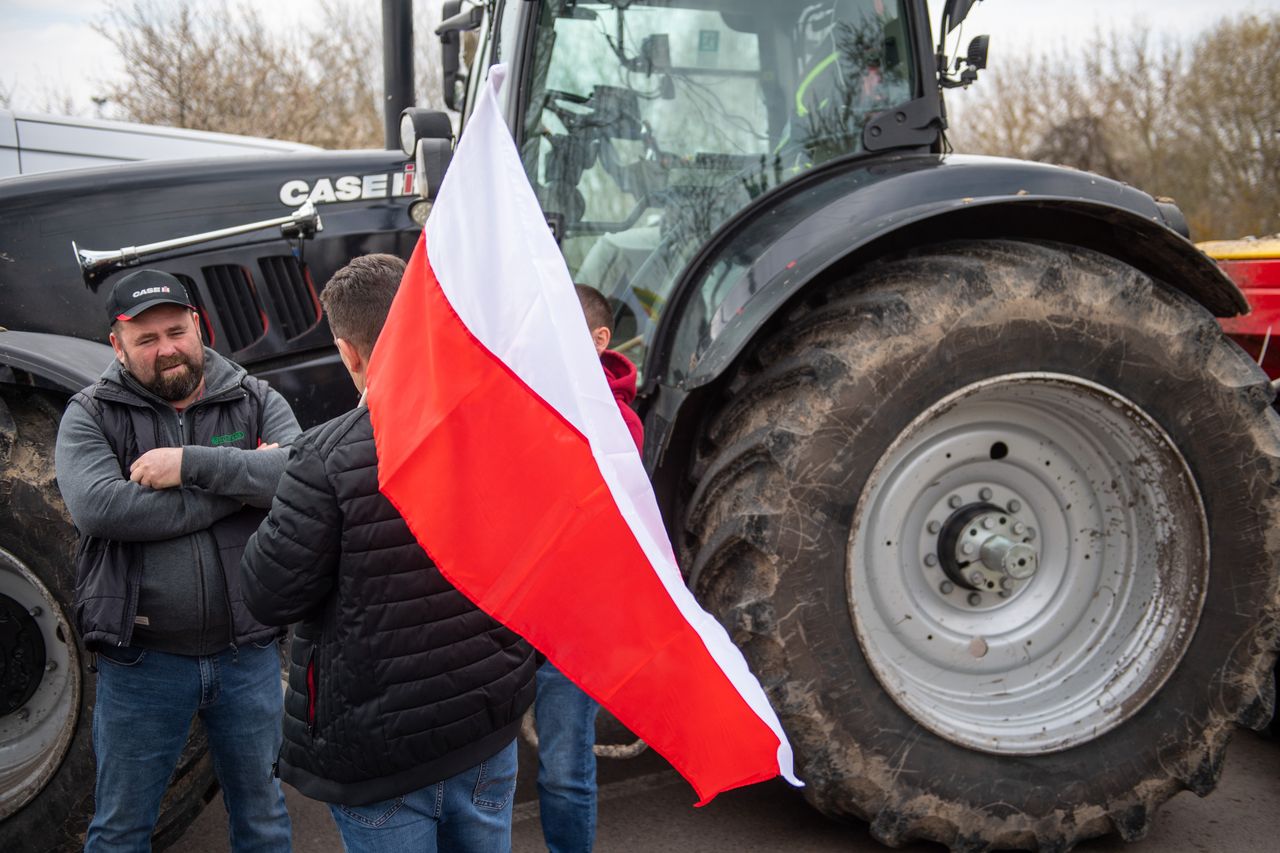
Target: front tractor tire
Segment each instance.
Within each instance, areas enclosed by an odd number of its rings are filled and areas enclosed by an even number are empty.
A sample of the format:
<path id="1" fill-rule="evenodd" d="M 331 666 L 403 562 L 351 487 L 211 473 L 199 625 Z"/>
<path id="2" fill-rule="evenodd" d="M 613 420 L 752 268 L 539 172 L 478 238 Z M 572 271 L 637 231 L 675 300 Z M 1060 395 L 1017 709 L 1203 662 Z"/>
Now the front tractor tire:
<path id="1" fill-rule="evenodd" d="M 81 849 L 93 809 L 95 765 L 91 734 L 95 692 L 88 657 L 70 623 L 74 583 L 75 532 L 56 485 L 53 457 L 62 400 L 27 387 L 0 386 L 0 849 L 9 853 L 59 853 Z M 158 851 L 175 841 L 200 812 L 216 785 L 202 727 L 195 727 L 161 806 L 153 844 Z"/>
<path id="2" fill-rule="evenodd" d="M 958 850 L 1019 849 L 1063 851 L 1088 838 L 1114 832 L 1129 840 L 1141 838 L 1158 806 L 1182 788 L 1204 796 L 1215 786 L 1233 726 L 1262 727 L 1271 716 L 1280 592 L 1280 428 L 1266 378 L 1193 301 L 1116 260 L 1077 247 L 1009 241 L 946 244 L 874 264 L 815 293 L 742 362 L 707 424 L 693 467 L 698 480 L 684 513 L 684 559 L 696 594 L 728 628 L 763 682 L 795 749 L 807 799 L 828 816 L 868 819 L 877 838 L 891 846 L 926 838 Z"/>

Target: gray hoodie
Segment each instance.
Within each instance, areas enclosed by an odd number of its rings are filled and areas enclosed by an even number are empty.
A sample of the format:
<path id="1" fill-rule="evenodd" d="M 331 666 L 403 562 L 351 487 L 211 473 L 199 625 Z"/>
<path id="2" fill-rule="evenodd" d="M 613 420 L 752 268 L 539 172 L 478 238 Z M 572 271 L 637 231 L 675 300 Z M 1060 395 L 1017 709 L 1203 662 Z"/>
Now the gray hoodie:
<path id="1" fill-rule="evenodd" d="M 302 431 L 284 398 L 269 390 L 263 413 L 263 442 L 281 444 L 279 449 L 265 450 L 234 446 L 234 441 L 218 446 L 192 445 L 192 415 L 201 405 L 235 389 L 246 375 L 244 369 L 205 347 L 205 394 L 182 413 L 144 388 L 114 360 L 99 381 L 141 399 L 153 410 L 158 446 L 183 447 L 180 487 L 157 490 L 131 482 L 94 417 L 82 405 L 70 404 L 60 424 L 55 457 L 58 483 L 72 518 L 82 535 L 138 544 L 142 567 L 131 644 L 179 654 L 209 654 L 226 648 L 233 642 L 227 578 L 210 525 L 248 506 L 268 509 L 287 459 L 289 445 Z M 225 571 L 238 571 L 238 566 L 227 566 Z"/>

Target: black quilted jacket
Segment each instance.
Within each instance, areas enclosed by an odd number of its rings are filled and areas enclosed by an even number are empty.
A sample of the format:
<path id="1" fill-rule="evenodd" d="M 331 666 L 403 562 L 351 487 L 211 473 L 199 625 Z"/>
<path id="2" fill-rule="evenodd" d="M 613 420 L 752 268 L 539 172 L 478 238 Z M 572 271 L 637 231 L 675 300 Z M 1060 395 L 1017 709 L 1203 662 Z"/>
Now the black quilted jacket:
<path id="1" fill-rule="evenodd" d="M 515 736 L 521 716 L 533 700 L 535 663 L 531 646 L 475 607 L 441 576 L 391 504 L 378 492 L 375 448 L 367 408 L 362 407 L 310 431 L 296 441 L 269 515 L 248 543 L 241 566 L 246 604 L 259 621 L 276 625 L 295 623 L 279 776 L 310 797 L 331 803 L 362 805 L 397 796 L 452 776 L 494 754 Z"/>

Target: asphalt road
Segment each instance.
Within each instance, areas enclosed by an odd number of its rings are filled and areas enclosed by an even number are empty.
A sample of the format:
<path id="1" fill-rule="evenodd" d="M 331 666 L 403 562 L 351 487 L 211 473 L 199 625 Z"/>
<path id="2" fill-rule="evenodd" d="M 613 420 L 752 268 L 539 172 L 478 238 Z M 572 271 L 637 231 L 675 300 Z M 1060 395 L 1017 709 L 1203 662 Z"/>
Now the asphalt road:
<path id="1" fill-rule="evenodd" d="M 730 851 L 737 853 L 835 853 L 884 852 L 865 826 L 836 824 L 815 812 L 785 782 L 766 783 L 726 793 L 704 808 L 695 809 L 692 789 L 658 756 L 649 752 L 629 761 L 601 761 L 597 851 L 639 851 L 643 853 Z M 1183 791 L 1162 808 L 1148 837 L 1129 846 L 1114 838 L 1095 841 L 1075 848 L 1083 853 L 1270 853 L 1280 848 L 1280 741 L 1241 731 L 1232 742 L 1219 788 L 1205 800 Z M 286 787 L 297 853 L 341 850 L 340 840 L 326 808 Z M 533 779 L 535 755 L 522 741 L 520 772 L 513 825 L 514 853 L 543 851 Z M 209 806 L 173 849 L 195 853 L 227 853 L 226 816 L 219 800 Z M 910 853 L 943 853 L 944 847 L 930 843 L 917 843 L 901 849 Z"/>

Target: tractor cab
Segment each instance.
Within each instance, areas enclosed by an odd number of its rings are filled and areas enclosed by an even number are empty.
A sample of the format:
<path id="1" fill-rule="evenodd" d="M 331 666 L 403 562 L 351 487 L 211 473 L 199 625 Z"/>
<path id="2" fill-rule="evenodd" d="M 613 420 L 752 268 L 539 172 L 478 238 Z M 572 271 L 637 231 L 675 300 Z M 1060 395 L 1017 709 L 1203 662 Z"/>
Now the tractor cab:
<path id="1" fill-rule="evenodd" d="M 554 0 L 541 3 L 498 4 L 495 20 L 467 11 L 443 23 L 446 42 L 456 28 L 482 27 L 470 88 L 493 62 L 509 62 L 517 84 L 506 92 L 509 119 L 527 172 L 576 281 L 597 287 L 615 304 L 617 348 L 641 364 L 655 325 L 683 270 L 719 229 L 771 189 L 800 178 L 830 160 L 891 149 L 940 150 L 943 119 L 925 4 L 911 0 L 835 0 L 819 4 L 800 0 L 653 0 L 590 2 Z"/>

